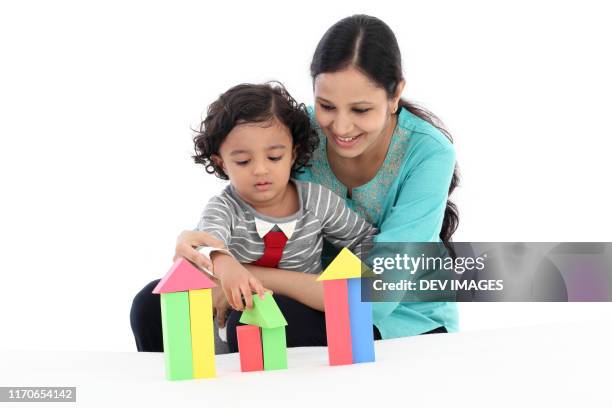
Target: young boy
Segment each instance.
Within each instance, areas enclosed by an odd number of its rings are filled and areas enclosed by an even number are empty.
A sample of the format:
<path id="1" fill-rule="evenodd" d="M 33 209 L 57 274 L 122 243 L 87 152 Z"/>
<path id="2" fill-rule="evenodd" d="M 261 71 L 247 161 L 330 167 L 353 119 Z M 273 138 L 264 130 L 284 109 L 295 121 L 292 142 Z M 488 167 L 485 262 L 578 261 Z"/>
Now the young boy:
<path id="1" fill-rule="evenodd" d="M 255 85 L 243 84 L 230 89 L 211 105 L 194 141 L 196 154 L 194 160 L 204 165 L 207 171 L 230 181 L 230 185 L 211 199 L 203 212 L 197 230 L 206 232 L 222 242 L 227 251 L 210 252 L 211 248 L 204 248 L 202 252 L 210 255 L 213 266 L 213 274 L 219 281 L 230 306 L 237 310 L 243 310 L 243 297 L 247 307 L 252 307 L 252 291 L 263 296 L 264 286 L 240 263 L 246 263 L 314 274 L 321 273 L 321 255 L 324 239 L 335 246 L 348 248 L 360 257 L 363 248 L 371 243 L 376 230 L 346 206 L 343 200 L 334 193 L 320 185 L 291 179 L 291 174 L 307 164 L 317 144 L 318 139 L 303 105 L 296 102 L 281 85 Z"/>

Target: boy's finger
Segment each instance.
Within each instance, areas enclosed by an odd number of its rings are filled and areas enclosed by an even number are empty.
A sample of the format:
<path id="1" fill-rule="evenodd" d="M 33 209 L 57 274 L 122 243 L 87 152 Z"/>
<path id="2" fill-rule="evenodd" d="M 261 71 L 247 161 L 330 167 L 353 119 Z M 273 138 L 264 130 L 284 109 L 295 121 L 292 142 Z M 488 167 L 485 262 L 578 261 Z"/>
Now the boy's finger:
<path id="1" fill-rule="evenodd" d="M 218 313 L 217 314 L 218 326 L 221 328 L 225 327 L 226 319 L 225 313 L 220 312 Z"/>
<path id="2" fill-rule="evenodd" d="M 232 291 L 232 298 L 234 302 L 234 308 L 237 310 L 242 311 L 243 309 L 243 303 L 241 297 L 241 293 L 239 288 L 234 288 Z"/>
<path id="3" fill-rule="evenodd" d="M 252 294 L 249 286 L 243 286 L 245 287 L 241 287 L 242 294 L 243 294 L 247 309 L 252 309 L 253 305 Z"/>
<path id="4" fill-rule="evenodd" d="M 255 278 L 251 278 L 250 281 L 251 286 L 257 293 L 262 301 L 265 297 L 265 289 L 259 280 Z"/>
<path id="5" fill-rule="evenodd" d="M 234 309 L 236 309 L 234 305 L 232 292 L 228 290 L 224 289 L 224 293 L 229 305 Z"/>
<path id="6" fill-rule="evenodd" d="M 207 269 L 212 272 L 213 266 L 211 260 L 196 250 L 193 250 L 193 258 L 196 264 L 197 265 L 206 269 Z"/>

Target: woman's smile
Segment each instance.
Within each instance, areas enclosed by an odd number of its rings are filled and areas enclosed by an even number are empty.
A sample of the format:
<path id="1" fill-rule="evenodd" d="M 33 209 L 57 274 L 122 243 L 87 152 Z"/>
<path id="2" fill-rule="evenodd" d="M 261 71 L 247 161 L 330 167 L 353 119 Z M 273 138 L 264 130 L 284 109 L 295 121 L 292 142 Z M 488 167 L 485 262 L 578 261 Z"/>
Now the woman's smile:
<path id="1" fill-rule="evenodd" d="M 333 138 L 334 142 L 340 147 L 344 148 L 348 148 L 352 147 L 358 143 L 363 133 L 357 134 L 359 135 L 348 137 L 341 137 L 334 135 Z"/>

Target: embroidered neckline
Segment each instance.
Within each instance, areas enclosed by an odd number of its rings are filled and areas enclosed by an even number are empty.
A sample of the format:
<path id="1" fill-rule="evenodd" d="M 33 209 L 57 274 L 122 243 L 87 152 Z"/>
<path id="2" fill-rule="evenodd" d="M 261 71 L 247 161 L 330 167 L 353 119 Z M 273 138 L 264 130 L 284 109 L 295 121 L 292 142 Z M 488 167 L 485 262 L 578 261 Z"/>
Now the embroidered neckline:
<path id="1" fill-rule="evenodd" d="M 324 185 L 346 200 L 356 211 L 370 222 L 376 225 L 382 209 L 382 203 L 391 185 L 397 177 L 402 166 L 407 153 L 407 147 L 410 133 L 405 125 L 411 121 L 411 113 L 405 109 L 401 109 L 396 126 L 393 132 L 388 150 L 384 160 L 374 177 L 367 182 L 352 189 L 351 198 L 347 197 L 348 188 L 338 179 L 332 170 L 327 157 L 327 139 L 319 125 L 315 122 L 315 127 L 320 139 L 320 143 L 313 157 L 314 164 L 311 169 L 314 180 Z"/>

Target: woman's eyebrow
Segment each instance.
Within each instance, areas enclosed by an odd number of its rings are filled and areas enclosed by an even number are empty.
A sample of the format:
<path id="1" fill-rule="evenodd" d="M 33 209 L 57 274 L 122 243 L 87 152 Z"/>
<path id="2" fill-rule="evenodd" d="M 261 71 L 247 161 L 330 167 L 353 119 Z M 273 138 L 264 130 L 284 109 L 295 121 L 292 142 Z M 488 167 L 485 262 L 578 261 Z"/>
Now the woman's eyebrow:
<path id="1" fill-rule="evenodd" d="M 365 104 L 369 105 L 373 105 L 373 102 L 368 101 L 364 100 L 362 100 L 358 101 L 352 102 L 348 105 L 361 105 Z M 332 102 L 324 98 L 320 97 L 316 97 L 316 99 L 326 103 L 333 104 Z"/>

